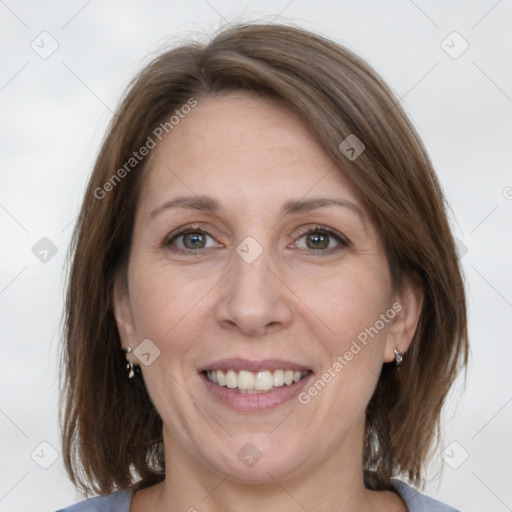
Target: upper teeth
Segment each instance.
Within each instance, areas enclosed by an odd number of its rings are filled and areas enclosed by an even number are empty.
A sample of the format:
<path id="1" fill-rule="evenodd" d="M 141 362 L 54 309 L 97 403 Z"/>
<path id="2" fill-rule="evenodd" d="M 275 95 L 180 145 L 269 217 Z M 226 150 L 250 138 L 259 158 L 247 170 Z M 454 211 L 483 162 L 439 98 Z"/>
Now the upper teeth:
<path id="1" fill-rule="evenodd" d="M 252 372 L 244 370 L 237 372 L 233 370 L 210 370 L 206 371 L 206 376 L 208 380 L 220 386 L 225 386 L 231 389 L 239 388 L 239 390 L 268 391 L 275 387 L 280 387 L 285 384 L 290 385 L 302 379 L 308 372 L 278 369 L 273 372 L 269 371 Z"/>

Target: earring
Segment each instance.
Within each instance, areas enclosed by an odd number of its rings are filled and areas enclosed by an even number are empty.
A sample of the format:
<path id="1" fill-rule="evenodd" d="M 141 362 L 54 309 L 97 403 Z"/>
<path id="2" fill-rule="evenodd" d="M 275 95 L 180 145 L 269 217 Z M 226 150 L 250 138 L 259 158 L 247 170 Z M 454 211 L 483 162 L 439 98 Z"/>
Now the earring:
<path id="1" fill-rule="evenodd" d="M 395 349 L 394 348 L 393 352 L 395 356 L 395 362 L 397 367 L 399 368 L 403 360 L 403 355 L 399 350 Z"/>
<path id="2" fill-rule="evenodd" d="M 127 370 L 129 370 L 128 378 L 130 379 L 134 377 L 134 366 L 132 362 L 130 361 L 129 361 L 126 366 Z M 128 347 L 125 348 L 125 352 L 128 354 L 130 354 L 132 352 L 132 348 L 128 346 Z"/>

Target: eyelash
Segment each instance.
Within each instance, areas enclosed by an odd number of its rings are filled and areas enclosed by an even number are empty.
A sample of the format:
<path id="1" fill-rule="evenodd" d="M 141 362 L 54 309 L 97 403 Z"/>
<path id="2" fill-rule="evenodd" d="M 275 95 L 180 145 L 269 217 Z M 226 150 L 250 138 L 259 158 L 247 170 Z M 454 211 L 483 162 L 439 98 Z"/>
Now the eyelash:
<path id="1" fill-rule="evenodd" d="M 331 254 L 345 248 L 349 245 L 348 241 L 336 232 L 323 225 L 317 225 L 299 233 L 297 240 L 307 235 L 315 233 L 319 233 L 335 238 L 339 245 L 333 249 L 316 250 L 310 249 L 315 255 L 322 255 Z M 213 238 L 209 233 L 198 226 L 190 225 L 170 234 L 164 241 L 162 245 L 164 247 L 168 247 L 177 239 L 182 235 L 199 233 L 207 235 Z M 208 249 L 190 249 L 172 248 L 171 251 L 178 253 L 192 255 L 196 255 Z M 300 249 L 304 251 L 309 249 Z"/>

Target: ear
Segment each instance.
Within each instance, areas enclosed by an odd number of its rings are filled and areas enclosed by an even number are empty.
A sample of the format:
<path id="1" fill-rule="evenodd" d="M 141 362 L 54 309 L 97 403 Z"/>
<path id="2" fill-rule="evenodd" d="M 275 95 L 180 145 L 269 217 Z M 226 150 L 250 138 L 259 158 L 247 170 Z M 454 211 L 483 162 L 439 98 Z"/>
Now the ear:
<path id="1" fill-rule="evenodd" d="M 422 287 L 418 278 L 412 275 L 403 276 L 399 288 L 395 294 L 392 308 L 396 313 L 387 334 L 384 358 L 384 362 L 391 362 L 395 359 L 394 348 L 404 354 L 408 350 L 415 334 L 422 308 L 424 295 Z"/>
<path id="2" fill-rule="evenodd" d="M 121 342 L 121 345 L 123 349 L 129 346 L 135 348 L 136 344 L 136 340 L 134 324 L 130 301 L 128 286 L 125 279 L 120 277 L 115 280 L 113 295 L 113 307 L 115 319 Z M 127 355 L 127 360 L 129 359 Z"/>

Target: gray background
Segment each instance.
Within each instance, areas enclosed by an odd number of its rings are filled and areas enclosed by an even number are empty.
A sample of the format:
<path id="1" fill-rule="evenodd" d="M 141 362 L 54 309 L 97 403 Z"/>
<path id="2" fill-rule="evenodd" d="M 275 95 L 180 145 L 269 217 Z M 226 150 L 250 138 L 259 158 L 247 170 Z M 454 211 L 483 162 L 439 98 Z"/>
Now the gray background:
<path id="1" fill-rule="evenodd" d="M 128 80 L 162 46 L 189 34 L 207 34 L 226 21 L 257 19 L 291 21 L 337 40 L 368 60 L 397 94 L 427 146 L 452 209 L 451 220 L 458 239 L 468 286 L 472 354 L 465 391 L 460 380 L 448 402 L 443 422 L 445 438 L 429 470 L 426 492 L 466 512 L 512 511 L 511 469 L 512 388 L 510 331 L 512 314 L 511 237 L 512 205 L 511 139 L 512 103 L 512 1 L 332 1 L 278 0 L 268 1 L 194 0 L 184 3 L 157 1 L 99 1 L 37 2 L 0 0 L 0 96 L 1 122 L 0 227 L 1 244 L 0 293 L 2 364 L 0 375 L 0 512 L 56 510 L 78 499 L 63 470 L 57 421 L 58 403 L 57 351 L 63 303 L 64 268 L 66 251 L 85 185 L 106 126 Z M 46 236 L 58 251 L 54 255 L 47 241 L 38 242 Z"/>

